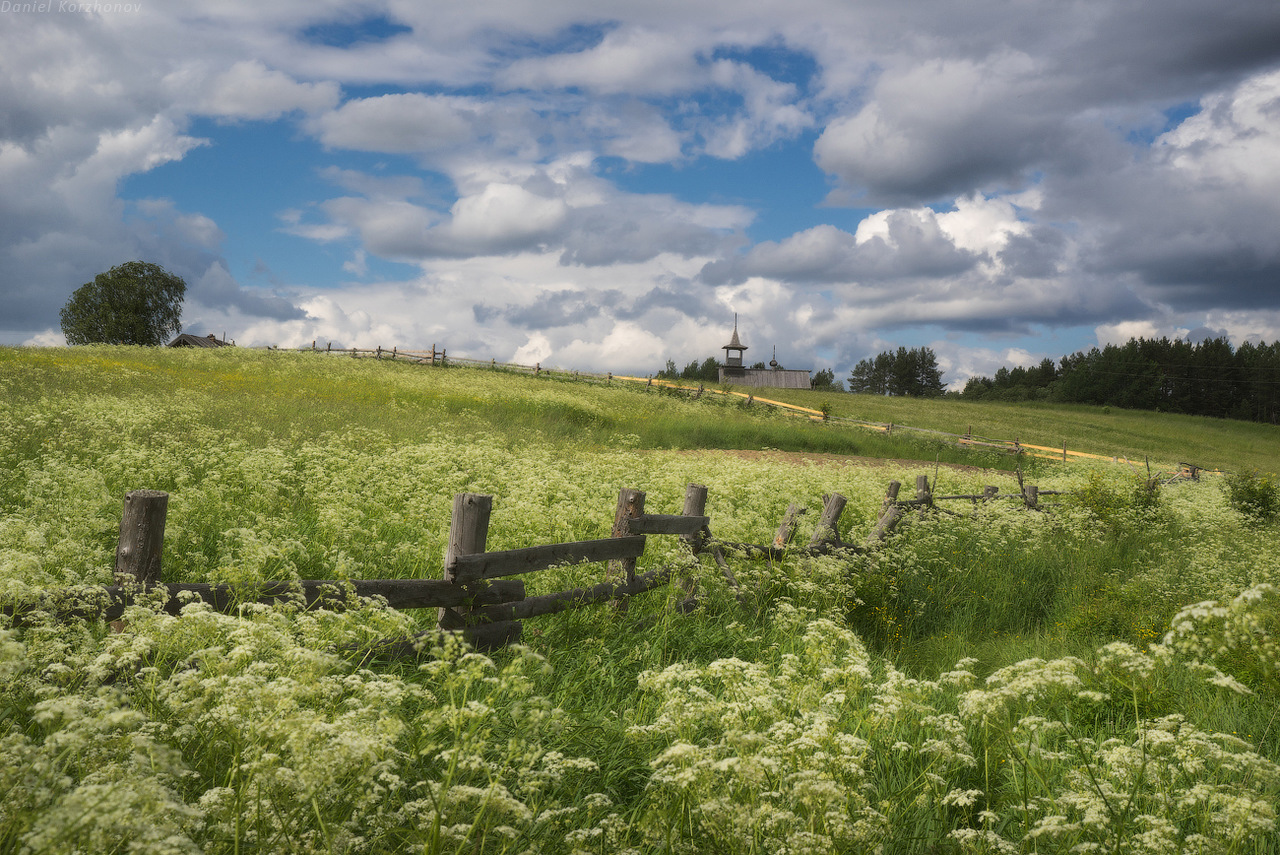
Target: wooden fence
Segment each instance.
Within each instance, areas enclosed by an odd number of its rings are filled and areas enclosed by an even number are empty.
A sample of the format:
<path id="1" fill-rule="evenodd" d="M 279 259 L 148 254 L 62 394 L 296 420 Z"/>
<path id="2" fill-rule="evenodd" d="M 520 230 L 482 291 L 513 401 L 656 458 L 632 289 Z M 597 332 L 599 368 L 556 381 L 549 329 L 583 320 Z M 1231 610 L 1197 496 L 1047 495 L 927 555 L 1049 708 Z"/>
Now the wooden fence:
<path id="1" fill-rule="evenodd" d="M 708 488 L 689 483 L 680 514 L 646 513 L 644 492 L 630 487 L 620 490 L 610 538 L 489 552 L 486 544 L 494 497 L 463 492 L 454 497 L 442 579 L 390 579 L 265 581 L 246 591 L 226 584 L 164 582 L 161 558 L 169 495 L 161 491 L 137 490 L 125 496 L 112 586 L 89 586 L 46 592 L 28 602 L 5 604 L 1 610 L 20 623 L 36 611 L 54 612 L 59 618 L 87 618 L 118 622 L 140 593 L 165 589 L 165 611 L 177 615 L 188 600 L 200 599 L 219 611 L 230 612 L 246 601 L 273 603 L 285 600 L 311 607 L 322 605 L 340 607 L 346 597 L 379 598 L 396 609 L 437 609 L 436 628 L 409 638 L 385 639 L 363 649 L 367 656 L 412 656 L 445 633 L 457 633 L 479 649 L 494 649 L 520 640 L 523 620 L 610 601 L 623 610 L 630 599 L 677 582 L 682 594 L 676 608 L 684 613 L 698 606 L 696 584 L 692 576 L 663 567 L 638 574 L 636 569 L 650 536 L 677 536 L 693 556 L 710 555 L 732 589 L 745 601 L 751 595 L 740 587 L 725 554 L 778 560 L 788 555 L 863 551 L 880 544 L 910 511 L 956 513 L 939 508 L 939 501 L 962 500 L 976 505 L 1013 498 L 1029 510 L 1044 510 L 1041 498 L 1063 494 L 1020 483 L 1018 494 L 1001 494 L 997 486 L 987 486 L 982 494 L 935 496 L 926 474 L 917 478 L 915 498 L 899 498 L 901 483 L 891 481 L 875 524 L 863 543 L 849 543 L 840 537 L 840 518 L 848 501 L 837 492 L 823 497 L 823 510 L 807 544 L 792 543 L 805 506 L 790 504 L 769 544 L 724 541 L 713 536 L 706 510 Z M 522 576 L 557 566 L 584 563 L 606 564 L 603 581 L 592 586 L 527 597 Z"/>

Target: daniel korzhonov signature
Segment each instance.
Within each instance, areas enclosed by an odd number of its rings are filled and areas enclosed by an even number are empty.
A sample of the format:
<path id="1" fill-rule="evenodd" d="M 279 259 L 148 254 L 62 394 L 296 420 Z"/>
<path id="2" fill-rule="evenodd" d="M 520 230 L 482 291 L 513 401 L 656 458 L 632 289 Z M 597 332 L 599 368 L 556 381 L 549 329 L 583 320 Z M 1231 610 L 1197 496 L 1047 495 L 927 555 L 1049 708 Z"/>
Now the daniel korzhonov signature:
<path id="1" fill-rule="evenodd" d="M 0 0 L 0 14 L 65 14 L 69 13 L 86 14 L 105 14 L 136 13 L 141 11 L 141 3 L 108 3 L 92 2 L 86 3 L 63 0 L 56 2 L 45 2 L 27 3 L 10 0 Z"/>

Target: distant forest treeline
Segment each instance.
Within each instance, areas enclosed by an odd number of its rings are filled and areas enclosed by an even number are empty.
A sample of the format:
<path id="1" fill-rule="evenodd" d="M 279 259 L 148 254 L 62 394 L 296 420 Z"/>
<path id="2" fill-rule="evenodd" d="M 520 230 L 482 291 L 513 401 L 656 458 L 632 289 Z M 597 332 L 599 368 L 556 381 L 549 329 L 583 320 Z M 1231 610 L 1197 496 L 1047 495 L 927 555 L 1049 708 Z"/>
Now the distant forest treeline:
<path id="1" fill-rule="evenodd" d="M 959 397 L 969 400 L 1006 401 L 1044 400 L 1053 402 L 1090 404 L 1276 423 L 1280 416 L 1280 343 L 1246 343 L 1235 349 L 1226 338 L 1209 339 L 1195 344 L 1181 340 L 1137 338 L 1122 345 L 1110 345 L 1064 356 L 1058 364 L 1047 358 L 1034 368 L 1002 368 L 992 377 L 970 378 Z"/>

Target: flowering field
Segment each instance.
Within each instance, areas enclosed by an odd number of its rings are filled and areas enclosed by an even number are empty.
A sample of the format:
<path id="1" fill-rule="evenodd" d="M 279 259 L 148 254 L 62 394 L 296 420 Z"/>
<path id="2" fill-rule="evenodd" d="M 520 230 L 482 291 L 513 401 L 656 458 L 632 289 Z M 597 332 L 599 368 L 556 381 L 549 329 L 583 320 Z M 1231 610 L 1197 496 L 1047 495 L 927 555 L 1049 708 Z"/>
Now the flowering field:
<path id="1" fill-rule="evenodd" d="M 907 520 L 884 546 L 863 554 L 765 561 L 728 557 L 745 594 L 737 598 L 709 557 L 695 563 L 672 538 L 653 537 L 639 569 L 678 565 L 697 577 L 701 608 L 684 615 L 671 608 L 678 592 L 653 592 L 624 611 L 602 606 L 527 621 L 524 647 L 485 656 L 451 645 L 410 661 L 362 661 L 342 647 L 421 629 L 436 616 L 356 601 L 314 610 L 246 605 L 226 616 L 193 602 L 175 619 L 148 603 L 130 608 L 125 630 L 34 615 L 19 627 L 0 617 L 0 852 L 922 852 L 1280 852 L 1280 529 L 1239 504 L 1217 476 L 1148 493 L 1125 467 L 1042 464 L 1027 477 L 1043 489 L 1074 492 L 1046 514 L 1003 504 Z M 169 491 L 165 580 L 253 582 L 281 578 L 439 578 L 454 492 L 492 493 L 491 550 L 607 536 L 620 487 L 645 489 L 649 512 L 679 513 L 687 483 L 707 484 L 712 531 L 726 541 L 767 542 L 790 502 L 805 502 L 815 522 L 824 492 L 848 496 L 841 534 L 858 543 L 871 531 L 887 482 L 929 473 L 939 494 L 1018 490 L 1011 473 L 926 463 L 870 465 L 815 453 L 876 450 L 822 426 L 640 391 L 460 369 L 444 370 L 304 354 L 80 349 L 0 351 L 0 604 L 64 585 L 109 583 L 123 494 L 138 487 Z M 601 581 L 599 565 L 550 570 L 527 580 L 532 595 Z M 752 441 L 804 454 L 743 456 L 715 450 Z"/>

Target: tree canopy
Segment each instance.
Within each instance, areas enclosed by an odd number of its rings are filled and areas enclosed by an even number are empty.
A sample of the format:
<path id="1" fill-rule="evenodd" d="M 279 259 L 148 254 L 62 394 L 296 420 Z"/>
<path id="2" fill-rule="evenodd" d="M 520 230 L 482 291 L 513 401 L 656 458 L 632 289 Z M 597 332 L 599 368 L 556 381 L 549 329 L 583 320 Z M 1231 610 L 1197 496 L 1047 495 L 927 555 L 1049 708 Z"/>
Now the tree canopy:
<path id="1" fill-rule="evenodd" d="M 849 392 L 897 396 L 936 397 L 945 394 L 946 386 L 941 379 L 941 372 L 937 365 L 936 356 L 930 348 L 908 349 L 900 346 L 896 352 L 882 352 L 873 359 L 862 359 L 852 370 L 848 383 Z"/>
<path id="2" fill-rule="evenodd" d="M 1122 345 L 1111 344 L 1062 357 L 1057 365 L 1045 358 L 1037 368 L 1000 368 L 993 377 L 971 377 L 960 396 L 967 399 L 1015 401 L 1032 400 L 1089 404 L 1271 422 L 1280 422 L 1280 342 L 1272 343 L 1246 341 L 1235 349 L 1225 337 L 1194 342 L 1165 338 L 1135 338 Z"/>
<path id="3" fill-rule="evenodd" d="M 133 261 L 112 268 L 76 290 L 61 311 L 61 326 L 68 344 L 113 344 L 151 346 L 162 345 L 181 330 L 180 315 L 187 284 L 182 278 L 153 263 Z"/>
<path id="4" fill-rule="evenodd" d="M 694 380 L 712 383 L 718 383 L 720 363 L 713 357 L 709 357 L 700 363 L 696 360 L 690 362 L 682 370 L 678 369 L 673 360 L 667 360 L 666 368 L 656 374 L 656 377 L 673 380 Z"/>

